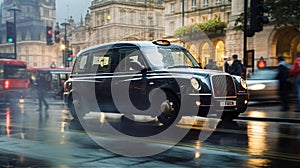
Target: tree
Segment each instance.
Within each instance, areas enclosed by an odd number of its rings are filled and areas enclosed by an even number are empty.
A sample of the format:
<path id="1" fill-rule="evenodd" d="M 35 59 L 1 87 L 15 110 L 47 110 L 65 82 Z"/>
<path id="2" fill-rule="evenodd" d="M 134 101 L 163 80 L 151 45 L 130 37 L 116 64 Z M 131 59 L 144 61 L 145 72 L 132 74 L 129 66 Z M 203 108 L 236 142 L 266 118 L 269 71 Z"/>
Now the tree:
<path id="1" fill-rule="evenodd" d="M 287 25 L 291 25 L 299 29 L 300 29 L 300 1 L 298 0 L 266 0 L 265 2 L 269 7 L 269 13 L 271 17 L 271 21 L 277 26 Z"/>
<path id="2" fill-rule="evenodd" d="M 299 29 L 300 29 L 300 1 L 298 0 L 265 0 L 265 4 L 269 7 L 269 13 L 271 24 L 272 22 L 275 26 L 290 25 L 291 25 Z M 235 20 L 235 28 L 243 30 L 244 13 L 241 13 L 239 17 Z M 250 13 L 249 13 L 248 14 L 248 22 L 249 20 Z M 249 11 L 249 9 L 248 8 L 248 13 Z"/>

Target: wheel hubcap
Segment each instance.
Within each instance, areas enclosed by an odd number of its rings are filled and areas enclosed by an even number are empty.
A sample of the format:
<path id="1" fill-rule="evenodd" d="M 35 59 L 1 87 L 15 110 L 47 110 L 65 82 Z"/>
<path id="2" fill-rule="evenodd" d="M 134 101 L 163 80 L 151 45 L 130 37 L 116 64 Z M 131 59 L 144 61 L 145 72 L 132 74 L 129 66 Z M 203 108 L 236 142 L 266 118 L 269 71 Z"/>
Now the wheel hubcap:
<path id="1" fill-rule="evenodd" d="M 168 101 L 167 99 L 166 101 L 162 102 L 161 107 L 161 112 L 164 113 L 172 113 L 174 111 L 173 104 L 173 103 Z"/>

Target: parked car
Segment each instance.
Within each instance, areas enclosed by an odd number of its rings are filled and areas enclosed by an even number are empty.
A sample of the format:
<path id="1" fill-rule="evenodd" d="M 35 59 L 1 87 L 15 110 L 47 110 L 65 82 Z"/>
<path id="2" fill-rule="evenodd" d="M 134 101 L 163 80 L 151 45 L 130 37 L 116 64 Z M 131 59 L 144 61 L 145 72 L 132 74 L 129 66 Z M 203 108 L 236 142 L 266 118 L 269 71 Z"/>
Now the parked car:
<path id="1" fill-rule="evenodd" d="M 201 69 L 198 63 L 190 53 L 184 48 L 180 46 L 172 44 L 168 41 L 164 40 L 155 40 L 157 41 L 137 42 L 119 42 L 100 45 L 85 49 L 77 55 L 70 77 L 65 84 L 64 100 L 69 109 L 72 117 L 81 119 L 84 115 L 90 111 L 112 112 L 123 113 L 134 111 L 134 115 L 147 115 L 156 116 L 162 124 L 169 125 L 176 121 L 185 115 L 190 115 L 191 111 L 196 110 L 196 115 L 203 116 L 207 116 L 208 112 L 212 111 L 223 118 L 235 118 L 247 109 L 248 95 L 246 82 L 240 76 L 233 76 L 222 71 L 208 70 Z M 189 107 L 181 113 L 178 112 L 185 107 Z"/>

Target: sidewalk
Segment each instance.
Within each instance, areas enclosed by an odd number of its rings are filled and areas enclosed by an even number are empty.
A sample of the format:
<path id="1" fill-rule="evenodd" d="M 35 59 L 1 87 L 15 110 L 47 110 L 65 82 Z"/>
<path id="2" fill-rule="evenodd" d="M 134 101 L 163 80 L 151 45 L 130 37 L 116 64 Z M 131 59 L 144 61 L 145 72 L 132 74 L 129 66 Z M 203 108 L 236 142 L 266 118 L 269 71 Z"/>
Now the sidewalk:
<path id="1" fill-rule="evenodd" d="M 300 125 L 300 112 L 294 112 L 294 103 L 290 105 L 291 109 L 292 110 L 286 111 L 280 111 L 280 104 L 275 102 L 274 104 L 263 104 L 258 106 L 256 105 L 249 105 L 247 111 L 244 113 L 240 114 L 239 120 L 240 119 L 245 120 L 251 120 L 253 119 L 261 121 L 281 122 L 286 122 L 299 123 Z"/>

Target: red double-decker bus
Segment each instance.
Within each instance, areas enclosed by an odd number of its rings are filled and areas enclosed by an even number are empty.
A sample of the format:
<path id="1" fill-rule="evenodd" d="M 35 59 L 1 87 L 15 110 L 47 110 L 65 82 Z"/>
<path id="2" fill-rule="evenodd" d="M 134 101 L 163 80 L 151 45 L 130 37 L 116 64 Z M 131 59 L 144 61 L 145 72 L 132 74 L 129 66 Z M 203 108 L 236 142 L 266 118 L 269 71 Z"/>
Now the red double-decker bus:
<path id="1" fill-rule="evenodd" d="M 27 65 L 26 62 L 18 60 L 6 59 L 0 59 L 0 102 L 8 102 L 11 100 L 16 100 L 22 98 L 26 92 L 28 88 L 29 82 L 27 75 L 26 70 Z"/>

